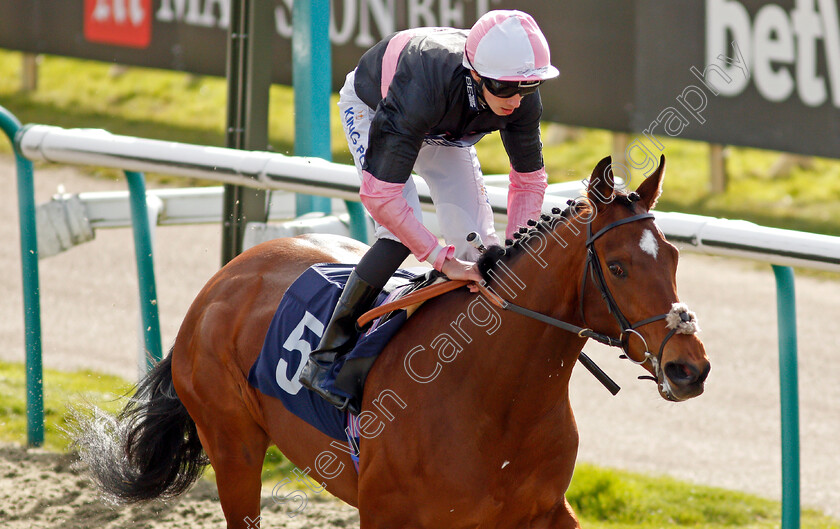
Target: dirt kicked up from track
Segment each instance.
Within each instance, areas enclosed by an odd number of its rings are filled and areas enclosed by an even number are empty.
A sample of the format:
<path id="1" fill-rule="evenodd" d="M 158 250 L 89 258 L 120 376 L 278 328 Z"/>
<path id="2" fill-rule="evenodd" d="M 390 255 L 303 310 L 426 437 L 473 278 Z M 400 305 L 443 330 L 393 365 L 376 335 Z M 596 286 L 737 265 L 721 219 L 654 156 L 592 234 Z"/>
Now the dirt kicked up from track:
<path id="1" fill-rule="evenodd" d="M 781 467 L 778 354 L 774 278 L 769 266 L 736 260 L 693 255 L 683 251 L 678 274 L 679 296 L 698 314 L 712 369 L 704 396 L 677 405 L 661 399 L 650 382 L 635 380 L 642 370 L 616 358 L 616 352 L 593 343 L 585 351 L 623 387 L 613 398 L 584 369 L 575 369 L 570 390 L 580 432 L 580 461 L 655 474 L 665 474 L 689 481 L 744 491 L 775 499 L 781 496 Z M 133 379 L 137 377 L 138 321 L 136 275 L 130 229 L 97 230 L 96 240 L 40 262 L 43 360 L 46 369 L 89 369 Z M 0 444 L 0 524 L 5 528 L 162 527 L 223 527 L 222 514 L 212 484 L 202 481 L 186 496 L 170 503 L 116 509 L 101 502 L 84 474 L 72 468 L 66 456 Z M 802 504 L 840 518 L 840 350 L 840 336 L 835 322 L 840 302 L 840 279 L 816 278 L 799 274 L 796 281 L 798 315 Z M 164 348 L 168 349 L 194 296 L 218 267 L 221 238 L 218 224 L 202 226 L 160 227 L 155 234 L 155 252 L 158 299 Z M 14 166 L 11 158 L 0 156 L 0 292 L 4 293 L 0 311 L 0 360 L 17 362 L 24 360 L 18 221 Z M 262 527 L 358 527 L 357 511 L 337 501 L 312 501 L 303 513 L 293 518 L 270 498 L 271 484 L 265 485 Z M 69 168 L 50 166 L 36 171 L 36 202 L 48 200 L 60 184 L 70 193 L 100 190 L 126 190 L 125 183 L 91 179 Z"/>

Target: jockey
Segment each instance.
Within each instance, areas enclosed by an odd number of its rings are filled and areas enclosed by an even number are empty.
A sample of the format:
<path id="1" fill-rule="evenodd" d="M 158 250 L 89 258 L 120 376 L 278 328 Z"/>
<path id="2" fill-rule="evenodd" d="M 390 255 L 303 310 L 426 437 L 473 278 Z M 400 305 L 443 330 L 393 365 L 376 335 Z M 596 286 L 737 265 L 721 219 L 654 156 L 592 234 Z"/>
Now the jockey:
<path id="1" fill-rule="evenodd" d="M 397 32 L 375 45 L 363 55 L 356 69 L 348 74 L 338 102 L 347 141 L 362 181 L 359 198 L 374 220 L 376 241 L 352 272 L 316 350 L 311 353 L 299 381 L 342 410 L 349 401 L 321 387 L 332 363 L 346 352 L 358 317 L 370 308 L 387 281 L 410 253 L 452 279 L 482 280 L 475 264 L 479 254 L 466 240 L 467 233 L 477 232 L 488 245 L 499 243 L 474 144 L 485 135 L 498 129 L 510 162 L 507 238 L 529 219 L 538 219 L 547 183 L 539 127 L 542 108 L 538 85 L 560 73 L 551 63 L 547 41 L 531 15 L 515 10 L 494 10 L 483 15 L 469 31 L 450 28 L 420 28 Z M 428 184 L 447 246 L 442 244 L 423 224 L 420 202 L 411 175 L 413 170 Z"/>

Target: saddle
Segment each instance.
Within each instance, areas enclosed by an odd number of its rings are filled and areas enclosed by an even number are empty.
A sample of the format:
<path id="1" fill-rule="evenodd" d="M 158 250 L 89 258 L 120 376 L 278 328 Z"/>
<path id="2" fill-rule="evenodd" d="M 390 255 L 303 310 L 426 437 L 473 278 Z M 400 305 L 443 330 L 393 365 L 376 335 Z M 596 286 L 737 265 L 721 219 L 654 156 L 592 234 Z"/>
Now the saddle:
<path id="1" fill-rule="evenodd" d="M 267 395 L 280 399 L 288 410 L 329 436 L 341 440 L 346 439 L 347 414 L 328 404 L 316 394 L 302 387 L 299 381 L 300 373 L 309 355 L 316 347 L 354 265 L 329 263 L 311 266 L 290 286 L 278 306 L 265 337 L 261 352 L 251 369 L 248 378 L 250 385 Z M 444 285 L 457 287 L 465 283 L 448 281 L 437 272 L 431 271 L 418 274 L 416 270 L 399 270 L 380 295 L 375 310 L 381 313 L 367 313 L 360 318 L 365 323 L 350 351 L 332 366 L 327 383 L 334 392 L 353 399 L 359 405 L 363 392 L 364 384 L 369 371 L 380 352 L 422 301 L 425 295 L 415 296 L 424 286 L 445 281 Z"/>
<path id="2" fill-rule="evenodd" d="M 380 325 L 384 324 L 403 311 L 405 315 L 400 325 L 427 299 L 434 296 L 416 296 L 426 287 L 451 282 L 437 270 L 430 270 L 400 284 L 399 280 L 395 281 L 397 285 L 390 289 L 387 296 L 375 307 L 361 316 L 357 321 L 357 328 L 370 332 Z M 356 406 L 359 410 L 365 381 L 369 372 L 379 354 L 372 356 L 346 356 L 344 362 L 339 361 L 340 369 L 334 381 L 334 387 L 351 396 Z M 387 283 L 385 289 L 390 288 Z"/>

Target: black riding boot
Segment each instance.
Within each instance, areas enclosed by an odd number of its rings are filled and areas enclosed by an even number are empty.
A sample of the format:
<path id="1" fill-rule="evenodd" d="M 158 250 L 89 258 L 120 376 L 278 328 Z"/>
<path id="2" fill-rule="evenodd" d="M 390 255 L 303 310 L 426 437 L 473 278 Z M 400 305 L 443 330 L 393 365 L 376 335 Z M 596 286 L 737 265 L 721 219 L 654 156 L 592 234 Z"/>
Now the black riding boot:
<path id="1" fill-rule="evenodd" d="M 354 270 L 351 274 L 342 293 L 316 350 L 311 353 L 299 379 L 302 385 L 318 394 L 328 402 L 341 410 L 345 409 L 348 403 L 348 399 L 330 392 L 323 388 L 323 383 L 332 364 L 347 352 L 348 345 L 356 333 L 356 322 L 359 316 L 371 308 L 382 288 L 373 286 L 361 278 Z"/>

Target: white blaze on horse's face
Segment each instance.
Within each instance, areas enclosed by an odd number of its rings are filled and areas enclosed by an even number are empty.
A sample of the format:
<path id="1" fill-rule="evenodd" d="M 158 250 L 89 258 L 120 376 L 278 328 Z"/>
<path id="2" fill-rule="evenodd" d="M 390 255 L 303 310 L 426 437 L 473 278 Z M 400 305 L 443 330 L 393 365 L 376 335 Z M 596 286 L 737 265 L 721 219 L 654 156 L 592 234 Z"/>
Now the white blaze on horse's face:
<path id="1" fill-rule="evenodd" d="M 657 258 L 659 247 L 659 245 L 652 231 L 646 228 L 643 233 L 639 243 L 641 250 L 650 255 L 655 259 Z"/>

